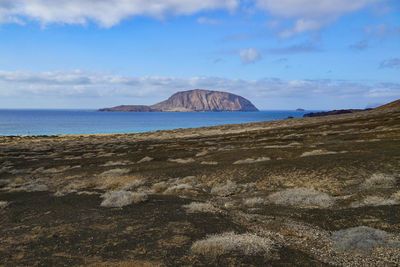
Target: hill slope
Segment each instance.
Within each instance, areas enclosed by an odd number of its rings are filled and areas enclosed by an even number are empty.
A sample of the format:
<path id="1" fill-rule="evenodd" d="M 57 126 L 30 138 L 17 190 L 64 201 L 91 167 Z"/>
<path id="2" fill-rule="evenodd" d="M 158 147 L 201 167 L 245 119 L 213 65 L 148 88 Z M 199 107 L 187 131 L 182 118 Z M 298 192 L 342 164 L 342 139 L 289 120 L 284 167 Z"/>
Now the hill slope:
<path id="1" fill-rule="evenodd" d="M 225 92 L 196 89 L 194 90 L 184 91 L 176 93 L 166 100 L 151 106 L 135 105 L 125 105 L 109 108 L 100 109 L 99 111 L 114 111 L 147 112 L 157 111 L 160 112 L 183 112 L 216 111 L 259 111 L 249 100 L 237 95 Z"/>
<path id="2" fill-rule="evenodd" d="M 376 110 L 383 110 L 389 108 L 391 108 L 400 107 L 400 99 L 395 101 L 394 101 L 384 105 L 377 107 Z"/>

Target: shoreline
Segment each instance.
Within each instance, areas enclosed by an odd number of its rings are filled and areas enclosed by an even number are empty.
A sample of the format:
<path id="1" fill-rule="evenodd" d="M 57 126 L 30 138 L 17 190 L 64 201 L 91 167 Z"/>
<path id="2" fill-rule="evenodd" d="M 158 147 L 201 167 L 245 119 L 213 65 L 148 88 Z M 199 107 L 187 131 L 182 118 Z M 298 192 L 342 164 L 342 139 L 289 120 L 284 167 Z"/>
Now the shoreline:
<path id="1" fill-rule="evenodd" d="M 390 112 L 390 110 L 376 110 L 367 110 L 356 113 L 333 115 L 328 116 L 312 117 L 289 118 L 256 122 L 252 122 L 231 124 L 224 124 L 212 126 L 206 126 L 187 128 L 181 128 L 141 132 L 129 133 L 105 133 L 83 134 L 60 134 L 26 135 L 0 135 L 0 138 L 24 138 L 53 137 L 91 137 L 95 136 L 99 137 L 118 136 L 131 136 L 156 135 L 169 133 L 176 134 L 182 134 L 186 132 L 191 132 L 195 131 L 206 136 L 216 134 L 215 132 L 222 129 L 228 131 L 226 134 L 235 133 L 240 133 L 244 131 L 253 131 L 269 129 L 271 127 L 282 128 L 299 126 L 304 124 L 313 123 L 318 123 L 342 120 L 354 118 L 359 118 L 372 115 L 376 113 L 381 113 Z"/>

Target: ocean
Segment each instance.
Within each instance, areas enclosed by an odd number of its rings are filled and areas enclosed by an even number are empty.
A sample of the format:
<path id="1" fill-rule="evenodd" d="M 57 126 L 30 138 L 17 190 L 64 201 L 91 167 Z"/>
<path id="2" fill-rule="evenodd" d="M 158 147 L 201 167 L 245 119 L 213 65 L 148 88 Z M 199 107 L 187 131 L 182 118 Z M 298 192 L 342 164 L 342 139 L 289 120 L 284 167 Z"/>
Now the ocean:
<path id="1" fill-rule="evenodd" d="M 284 119 L 290 116 L 295 118 L 300 117 L 309 112 L 283 111 L 237 112 L 138 112 L 98 112 L 94 110 L 0 110 L 0 136 L 21 135 L 50 135 L 73 134 L 90 134 L 113 133 L 133 133 L 172 129 L 183 128 L 190 128 L 206 126 L 266 121 Z"/>

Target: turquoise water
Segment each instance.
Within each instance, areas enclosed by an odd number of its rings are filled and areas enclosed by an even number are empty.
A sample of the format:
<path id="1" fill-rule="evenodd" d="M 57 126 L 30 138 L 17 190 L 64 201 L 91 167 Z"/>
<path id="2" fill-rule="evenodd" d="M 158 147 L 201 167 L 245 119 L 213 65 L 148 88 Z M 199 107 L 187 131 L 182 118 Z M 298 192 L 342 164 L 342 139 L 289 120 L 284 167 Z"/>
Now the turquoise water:
<path id="1" fill-rule="evenodd" d="M 283 119 L 289 116 L 296 117 L 302 117 L 304 113 L 311 112 L 279 111 L 241 112 L 174 112 L 170 113 L 154 112 L 99 112 L 91 110 L 0 110 L 0 135 L 47 135 L 70 134 L 124 133 L 131 133 L 182 128 L 189 128 L 227 124 L 254 122 Z"/>

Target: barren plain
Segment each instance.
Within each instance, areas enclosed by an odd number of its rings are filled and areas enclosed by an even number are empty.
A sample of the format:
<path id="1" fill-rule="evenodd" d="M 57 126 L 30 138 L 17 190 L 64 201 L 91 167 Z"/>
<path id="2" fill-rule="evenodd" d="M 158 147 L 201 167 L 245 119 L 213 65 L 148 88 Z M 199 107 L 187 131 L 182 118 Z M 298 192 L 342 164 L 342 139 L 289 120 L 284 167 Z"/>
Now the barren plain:
<path id="1" fill-rule="evenodd" d="M 133 134 L 62 136 L 16 136 L 0 137 L 0 266 L 7 266 L 202 266 L 400 266 L 400 106 L 389 108 L 342 115 L 190 129 Z"/>

